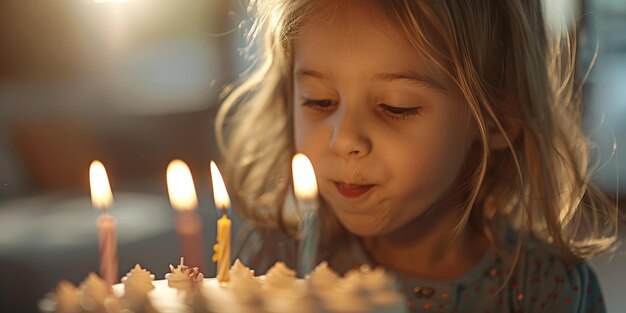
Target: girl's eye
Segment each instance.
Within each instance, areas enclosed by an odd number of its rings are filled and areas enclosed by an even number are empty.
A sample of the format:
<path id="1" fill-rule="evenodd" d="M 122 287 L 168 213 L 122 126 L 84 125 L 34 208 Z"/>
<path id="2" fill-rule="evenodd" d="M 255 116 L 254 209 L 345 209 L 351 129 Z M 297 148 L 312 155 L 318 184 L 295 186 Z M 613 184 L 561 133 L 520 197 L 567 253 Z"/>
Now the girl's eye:
<path id="1" fill-rule="evenodd" d="M 378 105 L 381 106 L 380 107 L 386 115 L 393 119 L 406 119 L 415 116 L 419 115 L 421 111 L 421 107 L 410 107 L 412 108 L 395 107 L 382 103 Z"/>
<path id="2" fill-rule="evenodd" d="M 308 107 L 318 111 L 326 111 L 332 109 L 335 103 L 333 100 L 323 99 L 319 100 L 315 99 L 305 99 L 302 105 L 306 107 Z"/>

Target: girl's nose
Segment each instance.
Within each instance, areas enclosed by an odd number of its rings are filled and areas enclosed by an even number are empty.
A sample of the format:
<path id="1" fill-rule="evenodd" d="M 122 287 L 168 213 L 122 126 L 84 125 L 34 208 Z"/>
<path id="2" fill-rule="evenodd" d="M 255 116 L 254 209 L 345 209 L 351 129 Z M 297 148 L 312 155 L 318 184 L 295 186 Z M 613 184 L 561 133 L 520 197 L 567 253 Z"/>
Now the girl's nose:
<path id="1" fill-rule="evenodd" d="M 363 121 L 358 119 L 356 115 L 345 111 L 336 115 L 332 122 L 333 131 L 329 143 L 329 149 L 340 156 L 347 158 L 362 158 L 370 153 L 372 144 L 366 132 L 366 126 Z"/>

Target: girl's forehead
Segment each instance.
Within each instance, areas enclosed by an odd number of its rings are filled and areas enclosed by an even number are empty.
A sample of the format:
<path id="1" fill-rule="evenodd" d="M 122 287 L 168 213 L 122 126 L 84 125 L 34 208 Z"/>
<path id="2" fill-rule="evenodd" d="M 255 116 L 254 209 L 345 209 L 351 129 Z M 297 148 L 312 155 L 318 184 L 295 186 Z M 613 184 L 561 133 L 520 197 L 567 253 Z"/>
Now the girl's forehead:
<path id="1" fill-rule="evenodd" d="M 396 32 L 400 29 L 398 24 L 392 21 L 383 9 L 383 6 L 376 1 L 368 0 L 355 0 L 333 1 L 315 0 L 312 4 L 311 10 L 303 19 L 301 29 L 306 28 L 316 28 L 327 31 L 331 31 L 347 33 L 361 31 L 367 28 L 374 28 L 383 31 L 391 31 Z M 321 5 L 324 3 L 328 5 Z"/>
<path id="2" fill-rule="evenodd" d="M 347 74 L 359 80 L 366 80 L 380 73 L 402 73 L 411 72 L 430 77 L 440 84 L 445 85 L 443 77 L 430 60 L 421 55 L 410 43 L 406 35 L 395 22 L 390 19 L 380 6 L 374 1 L 337 1 L 330 6 L 313 13 L 305 19 L 293 41 L 294 65 L 294 73 L 312 71 L 319 72 L 331 79 L 333 75 L 340 76 Z"/>

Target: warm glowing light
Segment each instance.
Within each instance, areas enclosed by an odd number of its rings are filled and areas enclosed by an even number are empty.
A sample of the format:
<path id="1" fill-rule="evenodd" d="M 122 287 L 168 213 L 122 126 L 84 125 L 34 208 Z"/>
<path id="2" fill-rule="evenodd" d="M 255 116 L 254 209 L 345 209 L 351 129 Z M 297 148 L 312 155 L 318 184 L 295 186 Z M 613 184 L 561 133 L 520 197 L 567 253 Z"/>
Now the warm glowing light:
<path id="1" fill-rule="evenodd" d="M 183 211 L 193 210 L 197 208 L 198 202 L 194 182 L 189 168 L 187 164 L 181 160 L 172 160 L 167 167 L 167 184 L 169 197 L 172 207 L 178 210 Z"/>
<path id="2" fill-rule="evenodd" d="M 109 181 L 106 170 L 102 162 L 95 160 L 90 164 L 89 174 L 90 182 L 91 198 L 93 206 L 100 209 L 106 210 L 112 204 L 113 200 L 112 192 L 110 186 Z"/>
<path id="3" fill-rule="evenodd" d="M 296 197 L 301 201 L 312 200 L 316 199 L 318 191 L 315 173 L 311 161 L 303 154 L 299 153 L 294 156 L 292 160 L 292 172 Z"/>
<path id="4" fill-rule="evenodd" d="M 210 167 L 211 176 L 213 187 L 213 191 L 215 204 L 218 208 L 223 209 L 228 209 L 230 206 L 230 200 L 221 174 L 215 163 L 211 160 Z"/>
<path id="5" fill-rule="evenodd" d="M 134 0 L 92 0 L 93 2 L 98 4 L 109 3 L 127 3 L 132 1 Z"/>

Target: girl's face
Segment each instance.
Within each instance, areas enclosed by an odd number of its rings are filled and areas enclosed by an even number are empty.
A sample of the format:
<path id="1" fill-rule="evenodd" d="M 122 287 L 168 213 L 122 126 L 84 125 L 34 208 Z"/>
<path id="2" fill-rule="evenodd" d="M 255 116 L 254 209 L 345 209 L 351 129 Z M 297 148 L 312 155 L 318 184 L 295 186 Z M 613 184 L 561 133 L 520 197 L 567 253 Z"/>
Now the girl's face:
<path id="1" fill-rule="evenodd" d="M 334 14 L 312 16 L 304 25 L 294 44 L 294 121 L 296 150 L 309 156 L 316 170 L 320 193 L 347 229 L 361 236 L 380 235 L 394 231 L 418 217 L 451 189 L 462 168 L 471 144 L 479 137 L 466 105 L 454 97 L 442 76 L 427 59 L 420 56 L 382 13 L 364 1 L 354 2 L 343 2 Z"/>

